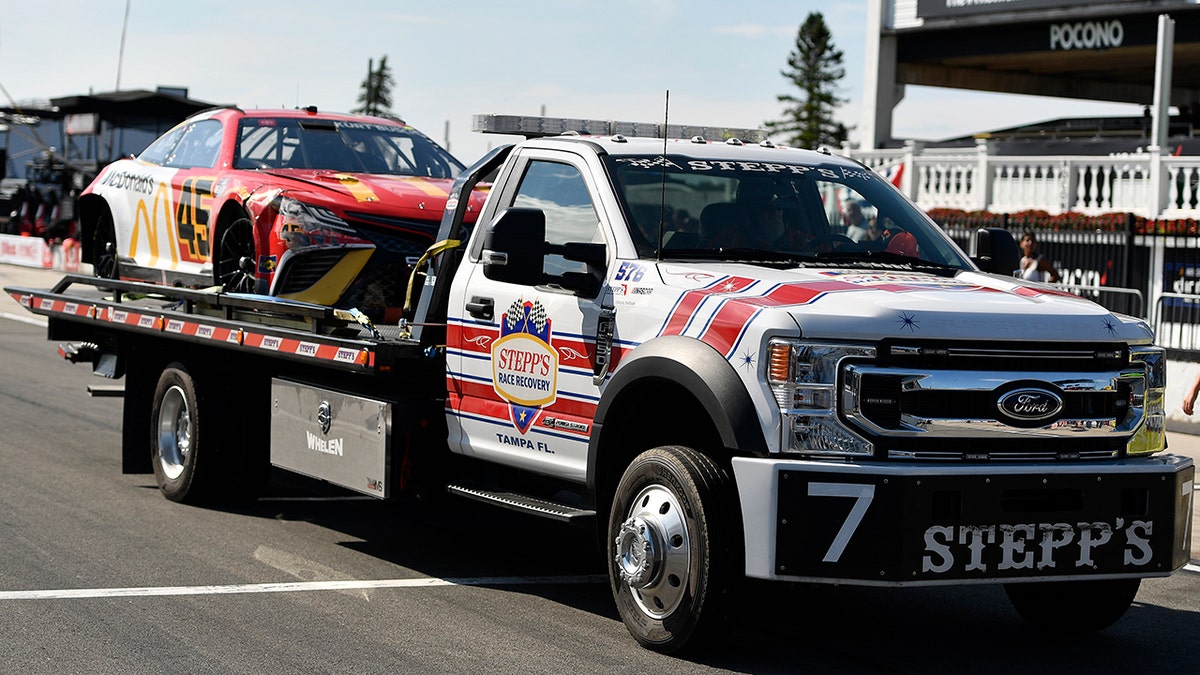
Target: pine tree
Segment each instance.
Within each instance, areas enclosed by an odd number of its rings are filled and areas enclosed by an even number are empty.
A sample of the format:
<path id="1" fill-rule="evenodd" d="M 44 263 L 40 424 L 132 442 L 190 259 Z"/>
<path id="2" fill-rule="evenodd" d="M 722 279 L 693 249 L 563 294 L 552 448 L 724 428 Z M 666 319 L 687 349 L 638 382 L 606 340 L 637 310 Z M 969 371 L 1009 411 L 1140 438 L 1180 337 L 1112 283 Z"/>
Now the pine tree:
<path id="1" fill-rule="evenodd" d="M 787 94 L 776 96 L 779 102 L 787 104 L 783 119 L 763 123 L 770 134 L 787 134 L 785 142 L 799 147 L 815 148 L 821 145 L 839 146 L 847 137 L 849 129 L 833 118 L 836 108 L 846 100 L 837 96 L 838 84 L 845 74 L 842 51 L 833 44 L 832 36 L 820 12 L 811 12 L 797 33 L 794 51 L 789 54 L 788 67 L 780 73 L 802 92 L 801 98 Z"/>
<path id="2" fill-rule="evenodd" d="M 391 95 L 394 82 L 387 63 L 387 55 L 380 58 L 379 68 L 375 70 L 373 60 L 369 60 L 367 77 L 361 83 L 361 90 L 357 100 L 360 105 L 351 112 L 373 115 L 391 115 L 392 96 Z"/>

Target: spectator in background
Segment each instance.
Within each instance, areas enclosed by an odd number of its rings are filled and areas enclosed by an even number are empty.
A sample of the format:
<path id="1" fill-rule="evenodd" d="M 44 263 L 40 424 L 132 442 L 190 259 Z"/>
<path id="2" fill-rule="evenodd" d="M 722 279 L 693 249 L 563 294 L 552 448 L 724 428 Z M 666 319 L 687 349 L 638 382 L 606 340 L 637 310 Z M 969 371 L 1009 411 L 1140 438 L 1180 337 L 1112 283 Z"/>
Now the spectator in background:
<path id="1" fill-rule="evenodd" d="M 878 240 L 882 235 L 882 230 L 879 225 L 879 218 L 872 218 L 868 220 L 866 228 L 866 233 L 863 241 L 870 242 Z"/>
<path id="2" fill-rule="evenodd" d="M 1195 403 L 1198 393 L 1200 393 L 1200 375 L 1197 375 L 1185 395 L 1181 406 L 1184 413 L 1189 416 L 1193 415 Z"/>
<path id="3" fill-rule="evenodd" d="M 1019 277 L 1028 280 L 1054 283 L 1061 280 L 1061 276 L 1051 261 L 1037 251 L 1037 240 L 1032 231 L 1025 231 L 1020 241 L 1020 245 L 1023 255 L 1020 264 Z"/>
<path id="4" fill-rule="evenodd" d="M 849 200 L 846 205 L 846 212 L 845 216 L 846 228 L 845 235 L 855 242 L 861 241 L 867 236 L 868 232 L 861 204 L 858 200 Z"/>

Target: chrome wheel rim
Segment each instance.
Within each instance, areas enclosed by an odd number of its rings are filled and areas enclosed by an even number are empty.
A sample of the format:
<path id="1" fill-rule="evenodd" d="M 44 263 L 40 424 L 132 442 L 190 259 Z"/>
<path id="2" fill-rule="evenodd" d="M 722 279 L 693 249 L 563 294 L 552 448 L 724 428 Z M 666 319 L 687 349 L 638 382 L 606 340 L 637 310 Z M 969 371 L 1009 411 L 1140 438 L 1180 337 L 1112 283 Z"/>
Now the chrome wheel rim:
<path id="1" fill-rule="evenodd" d="M 159 409 L 157 438 L 159 454 L 159 462 L 164 475 L 171 480 L 177 479 L 183 472 L 191 447 L 190 416 L 186 396 L 181 387 L 177 385 L 172 387 L 165 393 Z"/>
<path id="2" fill-rule="evenodd" d="M 683 510 L 675 494 L 662 485 L 653 485 L 642 490 L 631 504 L 626 520 L 619 527 L 614 541 L 615 549 L 614 560 L 618 577 L 629 589 L 635 601 L 646 615 L 661 619 L 675 610 L 683 599 L 690 580 L 691 560 L 691 548 Z"/>

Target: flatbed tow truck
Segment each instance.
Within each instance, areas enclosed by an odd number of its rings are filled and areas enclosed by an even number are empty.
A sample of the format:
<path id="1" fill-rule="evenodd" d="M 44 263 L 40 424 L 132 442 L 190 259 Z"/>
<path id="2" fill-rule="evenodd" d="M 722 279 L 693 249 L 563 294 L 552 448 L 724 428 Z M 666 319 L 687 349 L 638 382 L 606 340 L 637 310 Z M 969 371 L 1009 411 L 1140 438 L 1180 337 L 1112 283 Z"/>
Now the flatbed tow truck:
<path id="1" fill-rule="evenodd" d="M 981 230 L 968 257 L 899 192 L 863 165 L 826 153 L 779 147 L 738 130 L 491 115 L 477 117 L 477 129 L 526 135 L 529 140 L 495 150 L 457 179 L 435 245 L 415 269 L 405 321 L 377 327 L 359 313 L 256 296 L 67 275 L 51 289 L 6 288 L 27 310 L 45 316 L 65 358 L 124 381 L 122 469 L 153 473 L 166 498 L 193 503 L 255 496 L 272 465 L 385 499 L 426 487 L 565 522 L 592 524 L 605 551 L 615 603 L 630 633 L 643 645 L 666 653 L 700 646 L 723 629 L 742 579 L 889 586 L 1002 583 L 1020 614 L 1048 630 L 1077 632 L 1103 629 L 1125 614 L 1143 578 L 1169 575 L 1189 561 L 1193 461 L 1164 452 L 1165 355 L 1147 325 L 1051 287 L 1015 279 L 1016 245 L 1003 230 Z M 840 217 L 845 200 L 854 200 L 886 227 L 881 240 L 859 239 Z M 492 187 L 474 228 L 458 208 L 484 180 Z"/>

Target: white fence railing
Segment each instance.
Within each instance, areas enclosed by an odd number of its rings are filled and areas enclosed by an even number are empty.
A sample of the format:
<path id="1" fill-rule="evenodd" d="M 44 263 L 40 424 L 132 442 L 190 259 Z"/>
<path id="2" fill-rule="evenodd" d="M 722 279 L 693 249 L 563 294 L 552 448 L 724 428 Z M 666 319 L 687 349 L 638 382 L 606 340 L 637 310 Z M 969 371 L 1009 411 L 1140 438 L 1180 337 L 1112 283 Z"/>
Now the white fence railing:
<path id="1" fill-rule="evenodd" d="M 1051 214 L 1074 212 L 1090 215 L 1118 212 L 1131 213 L 1148 218 L 1179 218 L 1200 217 L 1200 157 L 1179 157 L 1147 152 L 1108 156 L 1001 156 L 989 154 L 990 144 L 981 139 L 974 149 L 925 149 L 914 142 L 901 149 L 861 151 L 846 148 L 846 153 L 882 173 L 902 168 L 900 187 L 924 209 L 944 208 L 1003 213 L 1040 209 Z"/>

